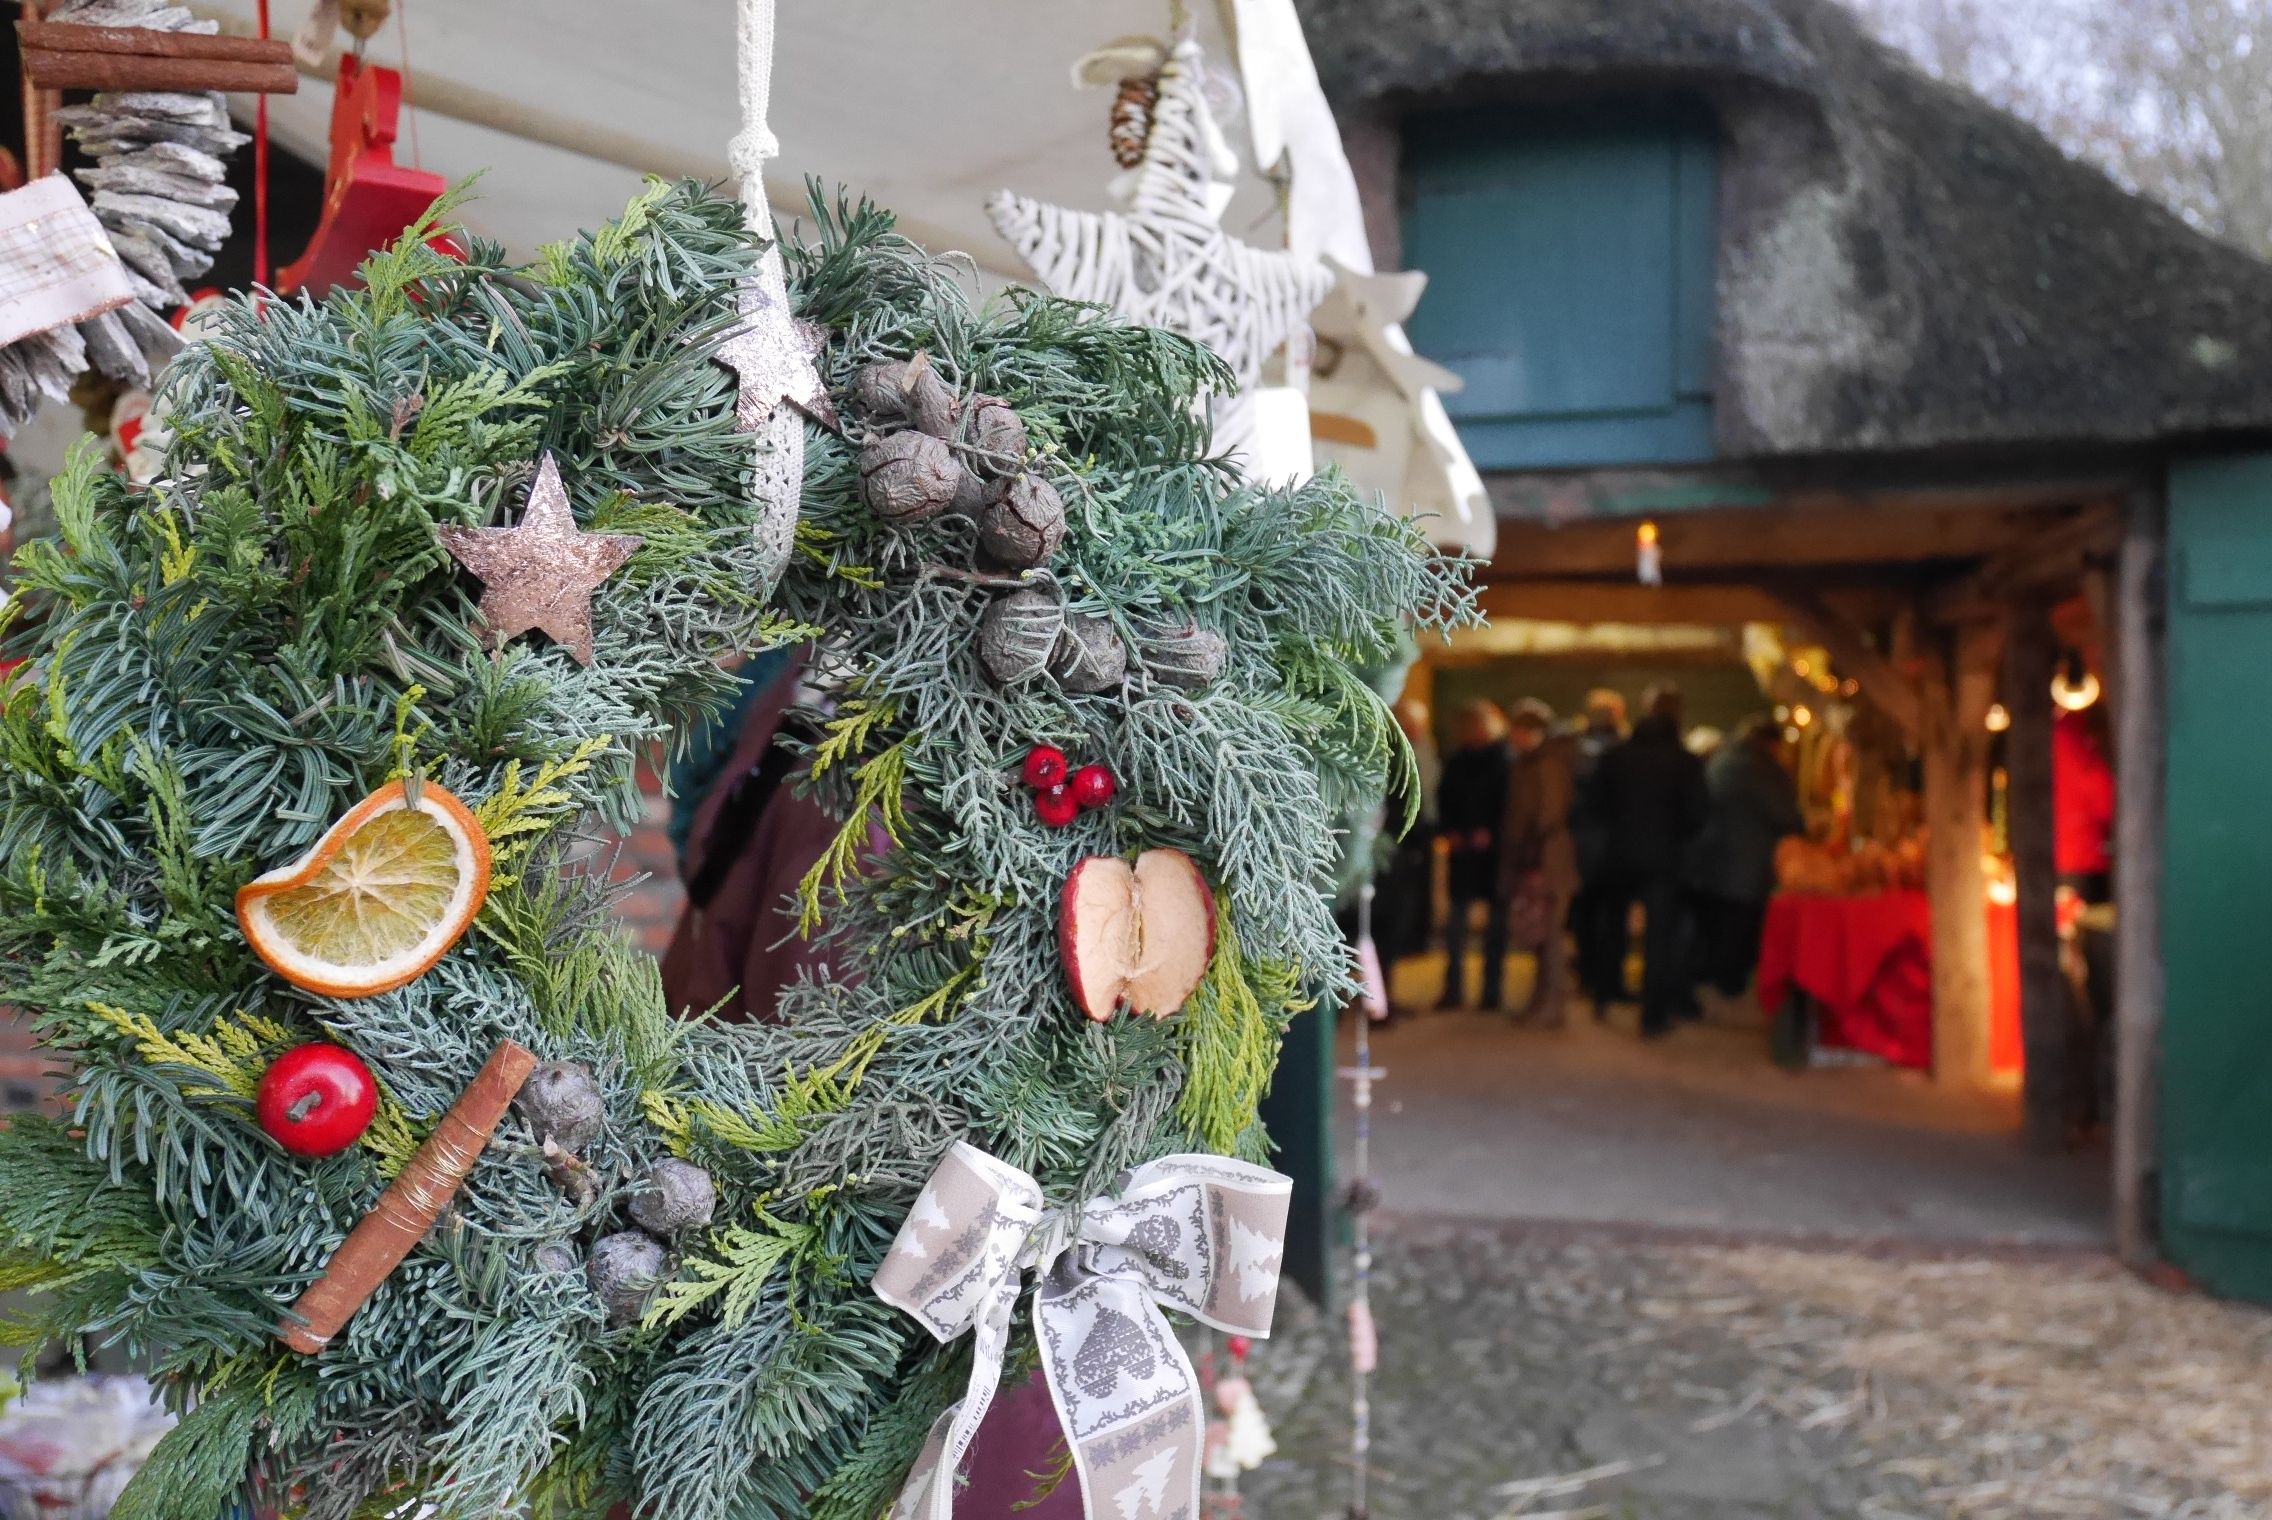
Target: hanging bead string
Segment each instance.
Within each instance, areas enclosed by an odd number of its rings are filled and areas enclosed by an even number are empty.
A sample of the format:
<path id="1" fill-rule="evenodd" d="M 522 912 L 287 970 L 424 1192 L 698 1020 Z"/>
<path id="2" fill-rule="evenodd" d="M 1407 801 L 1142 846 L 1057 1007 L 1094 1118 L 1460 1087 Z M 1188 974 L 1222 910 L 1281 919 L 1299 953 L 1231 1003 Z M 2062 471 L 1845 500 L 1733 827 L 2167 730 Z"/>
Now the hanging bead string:
<path id="1" fill-rule="evenodd" d="M 1340 1073 L 1351 1082 L 1354 1117 L 1353 1168 L 1344 1199 L 1352 1219 L 1353 1266 L 1348 1318 L 1352 1396 L 1352 1495 L 1347 1520 L 1369 1520 L 1370 1377 L 1377 1364 L 1377 1336 L 1370 1304 L 1372 1257 L 1369 1215 L 1378 1195 L 1370 1173 L 1372 1086 L 1387 1073 L 1372 1064 L 1369 1039 L 1374 1010 L 1360 1003 L 1355 1023 L 1354 1064 Z M 1378 965 L 1371 929 L 1375 887 L 1367 882 L 1359 892 L 1357 935 L 1359 955 L 1366 966 Z"/>

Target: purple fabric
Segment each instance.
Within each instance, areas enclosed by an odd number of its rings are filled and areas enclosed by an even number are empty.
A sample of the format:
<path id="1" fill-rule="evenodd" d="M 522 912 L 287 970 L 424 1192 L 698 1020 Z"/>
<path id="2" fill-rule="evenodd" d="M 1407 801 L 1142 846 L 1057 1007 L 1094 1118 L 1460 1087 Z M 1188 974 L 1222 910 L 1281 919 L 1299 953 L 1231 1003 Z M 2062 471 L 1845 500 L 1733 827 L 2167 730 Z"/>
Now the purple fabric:
<path id="1" fill-rule="evenodd" d="M 1045 1380 L 1038 1370 L 1022 1384 L 1004 1387 L 983 1421 L 966 1466 L 969 1482 L 956 1499 L 955 1520 L 1080 1520 L 1082 1510 L 1077 1479 L 1069 1471 L 1039 1503 L 1032 1503 L 1037 1491 L 1070 1457 Z"/>

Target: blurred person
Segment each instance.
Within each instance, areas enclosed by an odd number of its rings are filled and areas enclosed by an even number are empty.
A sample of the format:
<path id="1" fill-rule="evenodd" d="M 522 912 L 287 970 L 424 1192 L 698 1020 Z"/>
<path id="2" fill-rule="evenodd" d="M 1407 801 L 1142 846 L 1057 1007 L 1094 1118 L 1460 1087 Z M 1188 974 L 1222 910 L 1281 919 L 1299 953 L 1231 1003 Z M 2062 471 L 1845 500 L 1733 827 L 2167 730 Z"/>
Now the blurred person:
<path id="1" fill-rule="evenodd" d="M 1580 882 L 1572 907 L 1572 927 L 1576 942 L 1578 976 L 1583 991 L 1595 1006 L 1597 1017 L 1605 1016 L 1608 1005 L 1625 997 L 1625 961 L 1628 939 L 1627 904 L 1614 863 L 1608 817 L 1596 794 L 1595 782 L 1602 757 L 1627 736 L 1627 708 L 1623 695 L 1613 689 L 1597 688 L 1587 694 L 1583 727 L 1575 736 L 1572 756 L 1576 794 L 1570 823 Z"/>
<path id="2" fill-rule="evenodd" d="M 1438 796 L 1438 826 L 1449 847 L 1449 905 L 1443 935 L 1448 964 L 1438 1010 L 1466 1007 L 1465 955 L 1471 930 L 1470 914 L 1479 903 L 1485 911 L 1483 984 L 1486 1003 L 1495 1007 L 1508 946 L 1506 916 L 1497 900 L 1500 854 L 1510 760 L 1507 720 L 1497 704 L 1480 699 L 1464 706 L 1459 715 L 1457 748 L 1444 762 Z"/>
<path id="3" fill-rule="evenodd" d="M 1499 899 L 1515 944 L 1535 951 L 1537 969 L 1528 1003 L 1518 1016 L 1525 1021 L 1557 1026 L 1565 1022 L 1570 966 L 1563 935 L 1579 880 L 1577 853 L 1571 830 L 1576 740 L 1553 734 L 1554 711 L 1540 700 L 1524 699 L 1509 717 L 1512 756 L 1507 787 L 1507 807 L 1502 830 Z M 1495 1006 L 1493 978 L 1486 967 L 1484 1002 Z"/>
<path id="4" fill-rule="evenodd" d="M 2074 1119 L 2085 1133 L 2111 1119 L 2114 1027 L 2112 1000 L 2114 975 L 2111 841 L 2116 812 L 2116 780 L 2107 757 L 2106 708 L 2102 702 L 2080 711 L 2061 710 L 2055 715 L 2052 737 L 2054 863 L 2060 904 L 2059 921 L 2067 932 L 2065 962 L 2086 1018 L 2073 1037 L 2068 1064 Z"/>
<path id="5" fill-rule="evenodd" d="M 1433 939 L 1433 850 L 1437 827 L 1437 798 L 1442 766 L 1437 756 L 1429 704 L 1409 694 L 1395 702 L 1392 711 L 1415 756 L 1414 777 L 1418 798 L 1391 797 L 1387 808 L 1392 827 L 1409 800 L 1418 803 L 1414 826 L 1396 843 L 1378 883 L 1373 912 L 1374 941 L 1386 967 L 1399 958 L 1424 953 Z"/>
<path id="6" fill-rule="evenodd" d="M 1805 832 L 1795 781 L 1781 758 L 1781 730 L 1769 717 L 1749 717 L 1705 764 L 1709 816 L 1690 853 L 1690 880 L 1695 892 L 1697 936 L 1695 973 L 1728 997 L 1738 996 L 1748 985 L 1757 964 L 1768 899 L 1773 892 L 1775 847 L 1785 837 Z"/>
<path id="7" fill-rule="evenodd" d="M 1609 822 L 1611 854 L 1624 903 L 1640 902 L 1645 916 L 1641 1033 L 1648 1038 L 1661 1037 L 1695 1006 L 1687 963 L 1689 929 L 1684 876 L 1688 847 L 1705 822 L 1708 801 L 1702 762 L 1683 745 L 1683 699 L 1676 687 L 1653 687 L 1644 700 L 1644 714 L 1629 737 L 1604 754 L 1595 777 L 1598 799 Z"/>

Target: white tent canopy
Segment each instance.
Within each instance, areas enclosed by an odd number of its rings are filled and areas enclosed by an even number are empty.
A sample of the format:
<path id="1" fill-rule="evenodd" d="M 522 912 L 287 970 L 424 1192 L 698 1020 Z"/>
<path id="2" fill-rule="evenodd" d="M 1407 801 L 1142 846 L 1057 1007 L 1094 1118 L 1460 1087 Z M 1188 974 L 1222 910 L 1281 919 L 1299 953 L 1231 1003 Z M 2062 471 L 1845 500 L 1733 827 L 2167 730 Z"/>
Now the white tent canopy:
<path id="1" fill-rule="evenodd" d="M 1113 37 L 1169 31 L 1170 0 L 782 0 L 778 13 L 769 120 L 782 150 L 767 174 L 775 210 L 793 217 L 804 207 L 807 177 L 881 202 L 929 249 L 966 253 L 988 281 L 1026 275 L 984 214 L 987 194 L 1005 187 L 1066 207 L 1108 208 L 1107 91 L 1076 89 L 1068 74 L 1073 61 Z M 727 143 L 738 128 L 733 11 L 727 0 L 553 0 L 543 6 L 395 0 L 396 17 L 365 49 L 369 60 L 405 69 L 408 103 L 396 157 L 455 179 L 482 172 L 466 225 L 520 253 L 616 213 L 649 172 L 728 180 Z M 1294 164 L 1310 173 L 1296 242 L 1354 265 L 1366 256 L 1351 183 L 1321 194 L 1322 183 L 1347 171 L 1322 106 L 1276 68 L 1251 82 L 1271 150 L 1290 143 Z M 1239 61 L 1225 16 L 1245 16 L 1250 55 L 1296 28 L 1285 0 L 1222 0 L 1189 6 L 1190 20 L 1212 66 L 1235 78 Z M 1288 241 L 1275 190 L 1257 171 L 1251 120 L 1224 122 L 1243 166 L 1224 227 L 1268 247 Z M 294 96 L 271 98 L 272 129 L 279 146 L 320 165 L 327 159 L 331 85 L 311 77 Z M 1489 511 L 1462 453 L 1419 493 L 1420 509 L 1468 519 L 1438 535 L 1488 553 Z M 192 0 L 192 8 L 241 33 L 253 29 L 256 0 Z M 1364 482 L 1414 504 L 1404 448 L 1390 477 Z M 272 6 L 279 35 L 296 29 L 310 0 Z M 1434 455 L 1442 455 L 1447 428 L 1435 430 Z"/>

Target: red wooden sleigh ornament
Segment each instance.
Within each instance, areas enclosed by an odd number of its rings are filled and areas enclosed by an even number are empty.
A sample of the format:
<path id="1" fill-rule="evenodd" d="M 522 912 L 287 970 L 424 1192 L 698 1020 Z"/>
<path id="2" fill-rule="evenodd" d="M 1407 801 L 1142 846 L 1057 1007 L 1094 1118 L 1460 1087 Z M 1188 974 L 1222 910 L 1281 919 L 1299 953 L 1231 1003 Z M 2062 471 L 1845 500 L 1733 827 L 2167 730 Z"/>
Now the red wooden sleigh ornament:
<path id="1" fill-rule="evenodd" d="M 341 55 L 330 129 L 330 152 L 322 217 L 305 255 L 278 271 L 277 290 L 287 294 L 302 291 L 319 298 L 335 287 L 354 283 L 360 264 L 374 250 L 390 244 L 442 194 L 447 184 L 438 174 L 397 165 L 393 157 L 402 92 L 402 75 L 390 68 L 361 65 L 350 55 Z"/>

